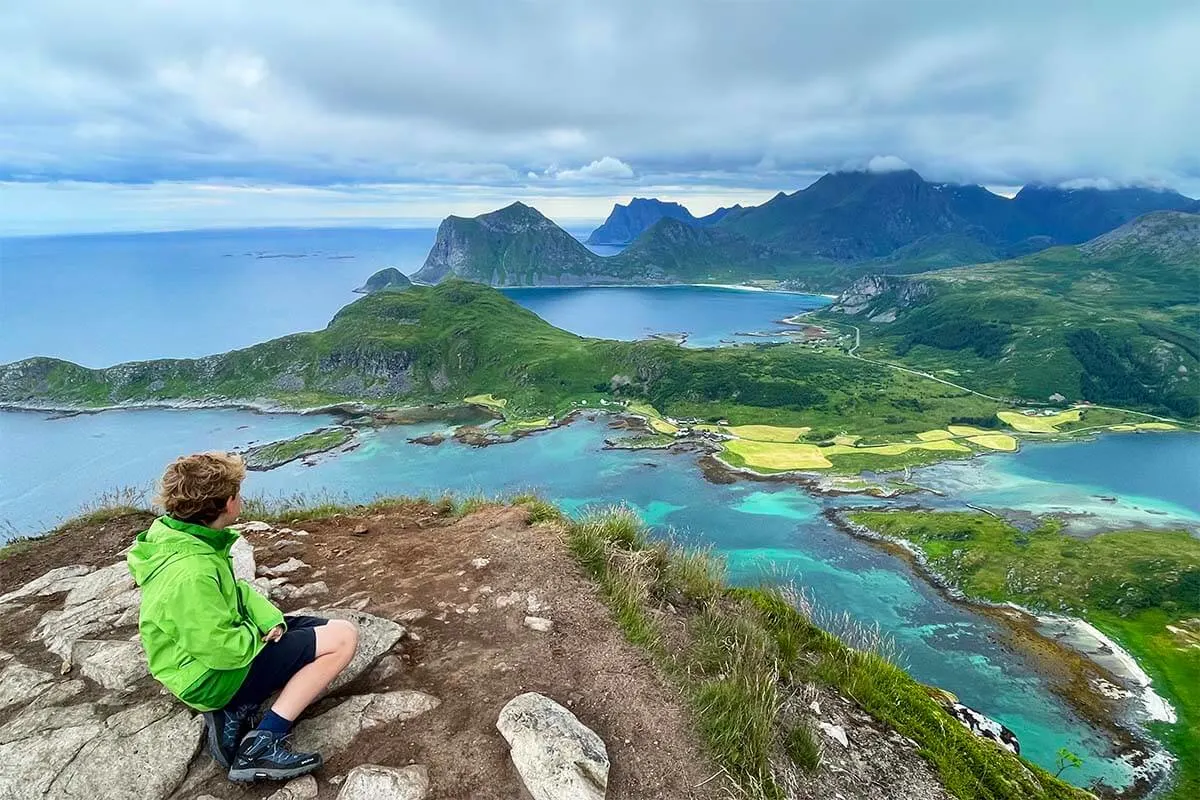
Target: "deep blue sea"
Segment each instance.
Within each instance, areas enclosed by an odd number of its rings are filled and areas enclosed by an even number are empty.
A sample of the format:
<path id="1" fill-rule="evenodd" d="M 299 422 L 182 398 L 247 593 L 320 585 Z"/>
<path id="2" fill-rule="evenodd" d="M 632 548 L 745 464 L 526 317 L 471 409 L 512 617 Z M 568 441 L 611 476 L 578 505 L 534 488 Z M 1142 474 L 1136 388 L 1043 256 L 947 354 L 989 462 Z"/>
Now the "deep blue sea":
<path id="1" fill-rule="evenodd" d="M 420 268 L 434 240 L 435 230 L 387 229 L 302 229 L 282 228 L 14 238 L 0 239 L 0 364 L 35 355 L 55 356 L 93 367 L 157 357 L 193 357 L 227 351 L 298 331 L 323 328 L 339 309 L 359 296 L 351 292 L 377 270 L 390 265 L 410 274 Z"/>

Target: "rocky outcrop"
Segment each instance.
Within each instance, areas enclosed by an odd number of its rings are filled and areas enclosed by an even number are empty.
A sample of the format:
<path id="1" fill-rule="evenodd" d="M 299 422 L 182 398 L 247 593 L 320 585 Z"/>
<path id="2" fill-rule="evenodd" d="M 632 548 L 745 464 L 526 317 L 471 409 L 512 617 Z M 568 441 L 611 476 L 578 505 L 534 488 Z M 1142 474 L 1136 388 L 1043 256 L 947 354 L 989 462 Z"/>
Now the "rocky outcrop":
<path id="1" fill-rule="evenodd" d="M 295 746 L 301 750 L 321 751 L 327 759 L 345 750 L 361 732 L 377 726 L 410 720 L 438 707 L 440 699 L 419 691 L 399 690 L 392 692 L 352 696 L 323 714 L 301 720 L 294 728 L 293 739 Z"/>
<path id="2" fill-rule="evenodd" d="M 1087 256 L 1106 260 L 1119 258 L 1133 251 L 1140 255 L 1152 255 L 1166 264 L 1182 265 L 1195 262 L 1197 255 L 1200 251 L 1200 213 L 1186 213 L 1178 211 L 1160 211 L 1142 216 L 1079 246 L 1079 250 Z"/>
<path id="3" fill-rule="evenodd" d="M 854 281 L 829 307 L 830 312 L 862 317 L 874 322 L 893 322 L 901 312 L 923 304 L 934 298 L 934 290 L 928 284 L 900 276 L 880 275 L 870 275 Z"/>
<path id="4" fill-rule="evenodd" d="M 401 291 L 413 285 L 408 277 L 394 267 L 388 267 L 375 272 L 361 287 L 353 290 L 355 293 L 370 294 L 381 291 Z"/>
<path id="5" fill-rule="evenodd" d="M 603 800 L 607 791 L 609 760 L 606 747 L 600 737 L 584 725 L 567 709 L 543 695 L 531 692 L 517 696 L 503 707 L 497 722 L 497 728 L 511 747 L 511 759 L 533 800 Z"/>

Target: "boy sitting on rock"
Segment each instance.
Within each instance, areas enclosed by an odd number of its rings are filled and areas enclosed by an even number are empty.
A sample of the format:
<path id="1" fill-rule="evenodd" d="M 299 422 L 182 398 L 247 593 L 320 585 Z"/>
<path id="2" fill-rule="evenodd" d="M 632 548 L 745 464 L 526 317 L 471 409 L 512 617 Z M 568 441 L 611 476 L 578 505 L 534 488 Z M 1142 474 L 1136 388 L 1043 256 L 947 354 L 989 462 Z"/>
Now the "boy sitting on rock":
<path id="1" fill-rule="evenodd" d="M 352 622 L 305 616 L 285 616 L 244 580 L 234 580 L 230 551 L 239 534 L 228 527 L 236 521 L 242 509 L 240 490 L 246 469 L 240 457 L 223 453 L 205 453 L 181 457 L 169 465 L 163 477 L 158 501 L 167 512 L 138 537 L 128 556 L 129 569 L 142 591 L 139 627 L 151 674 L 182 701 L 205 714 L 210 753 L 234 781 L 295 778 L 321 767 L 321 754 L 294 752 L 285 741 L 293 722 L 350 662 L 357 648 L 357 630 Z M 262 703 L 277 690 L 280 695 L 255 726 L 254 722 Z"/>

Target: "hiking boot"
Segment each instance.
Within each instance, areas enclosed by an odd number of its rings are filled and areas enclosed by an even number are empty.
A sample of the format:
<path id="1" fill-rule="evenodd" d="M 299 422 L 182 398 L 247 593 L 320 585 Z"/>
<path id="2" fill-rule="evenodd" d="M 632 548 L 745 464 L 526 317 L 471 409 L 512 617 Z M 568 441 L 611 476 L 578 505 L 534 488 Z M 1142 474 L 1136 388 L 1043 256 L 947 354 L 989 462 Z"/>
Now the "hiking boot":
<path id="1" fill-rule="evenodd" d="M 206 712 L 203 715 L 206 725 L 208 748 L 211 757 L 224 769 L 228 769 L 231 765 L 240 741 L 252 724 L 252 718 L 257 710 L 254 706 L 245 706 L 237 709 L 224 709 Z"/>
<path id="2" fill-rule="evenodd" d="M 266 779 L 275 780 L 287 780 L 309 773 L 321 767 L 323 763 L 321 755 L 317 753 L 298 753 L 291 750 L 286 741 L 287 737 L 269 731 L 257 729 L 251 731 L 242 739 L 228 775 L 230 781 L 247 782 Z"/>

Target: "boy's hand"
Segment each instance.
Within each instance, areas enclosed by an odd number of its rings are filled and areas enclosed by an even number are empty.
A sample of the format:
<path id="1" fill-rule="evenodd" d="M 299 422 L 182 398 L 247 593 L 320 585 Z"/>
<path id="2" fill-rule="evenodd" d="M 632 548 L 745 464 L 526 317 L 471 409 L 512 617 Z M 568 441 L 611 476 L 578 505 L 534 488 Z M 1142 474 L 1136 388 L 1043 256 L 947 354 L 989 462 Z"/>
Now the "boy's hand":
<path id="1" fill-rule="evenodd" d="M 284 630 L 284 626 L 278 624 L 265 634 L 263 638 L 264 642 L 269 643 L 276 642 L 282 637 Z"/>

